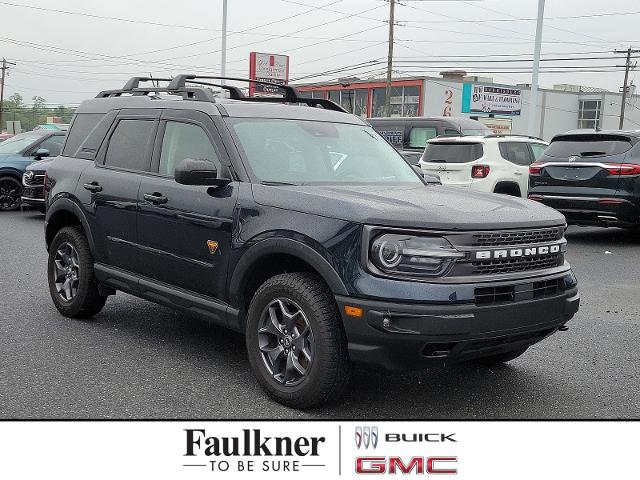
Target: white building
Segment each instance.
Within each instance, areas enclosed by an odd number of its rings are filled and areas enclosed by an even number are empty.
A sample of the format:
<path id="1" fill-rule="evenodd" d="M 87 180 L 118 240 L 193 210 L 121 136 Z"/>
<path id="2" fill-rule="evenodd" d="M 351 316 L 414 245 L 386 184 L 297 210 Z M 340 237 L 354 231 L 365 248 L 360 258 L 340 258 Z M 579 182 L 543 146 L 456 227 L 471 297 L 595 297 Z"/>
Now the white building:
<path id="1" fill-rule="evenodd" d="M 465 76 L 464 71 L 443 72 L 442 77 L 414 77 L 393 79 L 391 105 L 392 116 L 462 116 L 479 120 L 501 133 L 528 134 L 528 110 L 530 103 L 530 86 L 497 84 L 489 78 Z M 539 89 L 537 113 L 533 134 L 547 140 L 557 134 L 579 128 L 618 129 L 622 94 L 594 88 L 563 84 L 550 89 Z M 349 111 L 366 118 L 381 116 L 384 103 L 386 82 L 382 80 L 343 79 L 338 83 L 298 85 L 299 90 L 315 97 L 328 98 L 339 103 Z M 623 128 L 631 130 L 640 129 L 640 96 L 632 93 L 628 95 Z"/>

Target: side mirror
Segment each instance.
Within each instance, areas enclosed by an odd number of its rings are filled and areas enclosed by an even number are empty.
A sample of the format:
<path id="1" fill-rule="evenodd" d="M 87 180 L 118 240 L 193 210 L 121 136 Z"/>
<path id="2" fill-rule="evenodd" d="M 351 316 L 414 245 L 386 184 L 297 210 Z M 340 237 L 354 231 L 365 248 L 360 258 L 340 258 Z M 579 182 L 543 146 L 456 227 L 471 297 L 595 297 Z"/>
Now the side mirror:
<path id="1" fill-rule="evenodd" d="M 211 162 L 207 160 L 196 160 L 187 158 L 181 161 L 175 169 L 174 176 L 176 182 L 180 184 L 187 185 L 212 186 L 224 186 L 230 183 L 231 179 L 226 179 L 218 178 L 218 174 L 216 166 Z"/>
<path id="2" fill-rule="evenodd" d="M 40 148 L 35 151 L 34 156 L 36 160 L 39 160 L 43 158 L 51 156 L 50 155 L 50 151 L 44 148 Z"/>

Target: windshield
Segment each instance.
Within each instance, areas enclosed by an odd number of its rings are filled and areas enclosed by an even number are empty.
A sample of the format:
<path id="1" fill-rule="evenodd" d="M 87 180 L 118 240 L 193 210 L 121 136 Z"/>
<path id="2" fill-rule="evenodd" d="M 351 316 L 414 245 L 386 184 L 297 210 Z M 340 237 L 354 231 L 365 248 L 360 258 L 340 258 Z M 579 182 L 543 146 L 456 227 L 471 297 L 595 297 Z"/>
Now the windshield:
<path id="1" fill-rule="evenodd" d="M 39 135 L 27 134 L 20 134 L 6 140 L 0 144 L 0 154 L 17 154 L 19 153 L 30 145 L 35 141 L 41 137 Z"/>
<path id="2" fill-rule="evenodd" d="M 421 184 L 420 179 L 394 148 L 369 126 L 301 120 L 263 119 L 234 119 L 230 120 L 235 137 L 250 168 L 259 181 L 266 183 L 304 184 L 327 183 L 331 184 L 342 183 L 374 184 L 383 183 L 402 183 Z"/>

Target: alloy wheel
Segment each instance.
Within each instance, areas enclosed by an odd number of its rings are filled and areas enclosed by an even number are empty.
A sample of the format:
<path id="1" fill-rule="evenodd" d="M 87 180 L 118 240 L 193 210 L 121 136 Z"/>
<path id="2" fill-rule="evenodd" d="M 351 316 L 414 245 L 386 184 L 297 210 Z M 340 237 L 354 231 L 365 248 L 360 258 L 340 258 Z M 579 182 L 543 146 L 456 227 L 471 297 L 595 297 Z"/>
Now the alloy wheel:
<path id="1" fill-rule="evenodd" d="M 264 310 L 261 316 L 258 331 L 258 344 L 263 361 L 267 369 L 275 380 L 287 386 L 293 386 L 299 384 L 308 376 L 313 360 L 315 346 L 311 327 L 306 315 L 300 306 L 288 298 L 281 297 L 272 301 Z"/>
<path id="2" fill-rule="evenodd" d="M 19 182 L 12 178 L 4 178 L 0 180 L 0 210 L 15 210 L 19 205 L 21 200 L 22 188 Z"/>
<path id="3" fill-rule="evenodd" d="M 59 245 L 54 257 L 53 272 L 54 280 L 57 292 L 63 301 L 70 302 L 76 296 L 79 285 L 79 269 L 80 265 L 77 251 L 70 243 L 65 242 Z"/>

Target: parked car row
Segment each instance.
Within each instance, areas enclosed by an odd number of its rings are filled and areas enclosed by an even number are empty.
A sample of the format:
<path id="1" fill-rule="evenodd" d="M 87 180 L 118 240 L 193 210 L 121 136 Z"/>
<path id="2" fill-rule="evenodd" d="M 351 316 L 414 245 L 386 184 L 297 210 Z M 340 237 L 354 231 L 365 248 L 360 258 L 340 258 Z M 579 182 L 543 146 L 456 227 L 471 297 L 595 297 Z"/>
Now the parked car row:
<path id="1" fill-rule="evenodd" d="M 0 143 L 0 210 L 6 211 L 19 209 L 22 203 L 33 205 L 44 210 L 43 181 L 45 166 L 30 165 L 45 158 L 58 156 L 62 150 L 66 132 L 61 130 L 47 129 L 40 129 L 29 132 L 18 134 Z"/>

